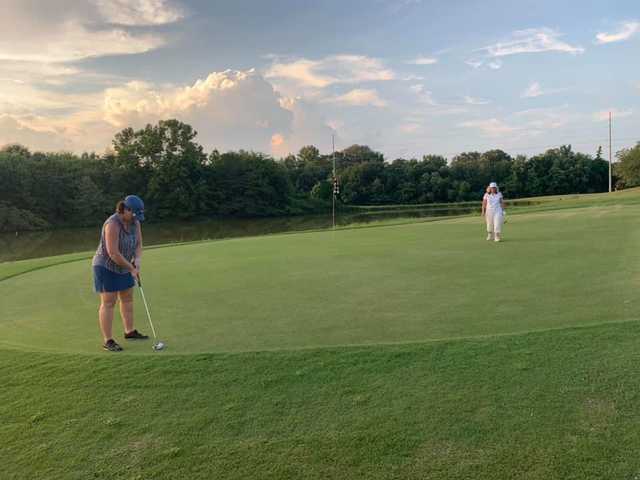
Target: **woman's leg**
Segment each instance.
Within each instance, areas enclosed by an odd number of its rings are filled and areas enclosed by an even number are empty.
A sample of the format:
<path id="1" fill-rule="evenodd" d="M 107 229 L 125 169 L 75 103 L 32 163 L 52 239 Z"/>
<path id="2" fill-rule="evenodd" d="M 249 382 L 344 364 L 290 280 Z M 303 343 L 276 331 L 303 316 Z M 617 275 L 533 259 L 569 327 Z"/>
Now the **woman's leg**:
<path id="1" fill-rule="evenodd" d="M 487 229 L 487 235 L 488 233 L 487 239 L 489 240 L 493 238 L 494 228 L 494 218 L 493 220 L 494 215 L 492 211 L 487 210 L 485 214 L 486 225 Z"/>
<path id="2" fill-rule="evenodd" d="M 114 310 L 117 298 L 117 292 L 103 292 L 100 294 L 101 300 L 101 304 L 99 310 L 99 326 L 105 343 L 112 338 L 112 325 L 114 313 Z"/>
<path id="3" fill-rule="evenodd" d="M 120 311 L 123 323 L 125 333 L 129 333 L 134 330 L 133 324 L 134 324 L 133 294 L 133 290 L 131 287 L 130 289 L 118 292 L 118 295 L 120 303 Z"/>
<path id="4" fill-rule="evenodd" d="M 494 216 L 494 224 L 495 240 L 500 242 L 501 238 L 501 234 L 504 216 L 501 212 L 500 213 L 496 213 Z"/>

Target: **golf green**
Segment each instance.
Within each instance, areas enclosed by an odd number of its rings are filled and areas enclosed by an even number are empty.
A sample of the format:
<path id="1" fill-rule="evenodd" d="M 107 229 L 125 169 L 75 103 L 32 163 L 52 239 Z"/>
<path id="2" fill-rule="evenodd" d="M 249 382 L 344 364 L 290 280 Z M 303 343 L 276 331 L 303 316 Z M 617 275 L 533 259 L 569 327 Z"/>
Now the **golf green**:
<path id="1" fill-rule="evenodd" d="M 162 355 L 213 352 L 233 352 L 307 348 L 332 346 L 408 343 L 481 336 L 499 335 L 637 319 L 634 297 L 638 284 L 640 226 L 636 222 L 640 207 L 625 203 L 510 215 L 502 243 L 487 242 L 479 216 L 439 221 L 249 238 L 150 249 L 144 254 L 143 280 L 154 323 L 168 348 Z M 40 351 L 102 353 L 96 320 L 98 299 L 93 291 L 90 260 L 84 258 L 30 271 L 0 281 L 0 345 L 6 348 Z M 136 303 L 136 325 L 140 330 L 150 331 L 139 296 Z M 150 343 L 126 344 L 126 353 L 152 353 Z M 116 313 L 116 339 L 123 337 Z"/>

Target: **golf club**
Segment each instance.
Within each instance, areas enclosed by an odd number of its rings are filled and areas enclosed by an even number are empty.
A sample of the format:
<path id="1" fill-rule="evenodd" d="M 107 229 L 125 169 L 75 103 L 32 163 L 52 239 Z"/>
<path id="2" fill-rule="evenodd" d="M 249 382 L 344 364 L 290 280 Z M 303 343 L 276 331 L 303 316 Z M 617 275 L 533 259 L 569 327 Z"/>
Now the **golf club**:
<path id="1" fill-rule="evenodd" d="M 164 349 L 166 345 L 162 341 L 158 341 L 155 328 L 154 327 L 144 292 L 141 281 L 140 277 L 138 275 L 137 282 L 143 301 L 148 320 L 154 337 L 154 343 L 152 347 L 154 351 L 160 351 Z"/>

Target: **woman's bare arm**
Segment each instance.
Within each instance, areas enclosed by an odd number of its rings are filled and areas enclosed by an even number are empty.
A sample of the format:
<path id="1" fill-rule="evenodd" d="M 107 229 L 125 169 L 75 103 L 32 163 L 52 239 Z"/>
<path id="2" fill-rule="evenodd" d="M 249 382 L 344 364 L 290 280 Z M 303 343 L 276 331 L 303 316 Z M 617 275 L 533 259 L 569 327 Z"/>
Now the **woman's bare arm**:
<path id="1" fill-rule="evenodd" d="M 141 226 L 140 222 L 136 222 L 137 234 L 137 242 L 135 256 L 135 265 L 139 270 L 140 266 L 143 247 L 143 240 Z"/>

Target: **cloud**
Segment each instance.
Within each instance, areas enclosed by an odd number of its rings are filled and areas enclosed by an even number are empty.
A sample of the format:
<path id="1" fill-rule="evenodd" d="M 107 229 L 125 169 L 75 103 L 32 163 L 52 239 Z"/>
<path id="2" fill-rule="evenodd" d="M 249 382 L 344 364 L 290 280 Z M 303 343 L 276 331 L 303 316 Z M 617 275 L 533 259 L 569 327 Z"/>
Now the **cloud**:
<path id="1" fill-rule="evenodd" d="M 436 58 L 420 56 L 416 58 L 406 62 L 407 64 L 418 65 L 429 65 L 434 64 L 438 62 L 438 59 Z"/>
<path id="2" fill-rule="evenodd" d="M 492 103 L 488 100 L 483 99 L 479 98 L 476 98 L 469 96 L 464 96 L 464 100 L 466 104 L 473 105 L 486 105 Z"/>
<path id="3" fill-rule="evenodd" d="M 403 123 L 399 128 L 402 133 L 411 134 L 418 132 L 422 127 L 423 126 L 419 123 Z"/>
<path id="4" fill-rule="evenodd" d="M 410 91 L 417 95 L 420 102 L 429 105 L 437 105 L 433 98 L 433 95 L 431 91 L 427 90 L 423 84 L 416 84 L 409 87 Z"/>
<path id="5" fill-rule="evenodd" d="M 304 59 L 300 59 L 289 63 L 276 63 L 267 70 L 265 77 L 270 78 L 291 80 L 301 85 L 318 88 L 323 88 L 338 82 L 338 79 L 327 74 L 318 73 L 322 70 L 322 62 Z"/>
<path id="6" fill-rule="evenodd" d="M 65 111 L 69 112 L 84 109 L 97 109 L 100 104 L 100 93 L 75 93 L 52 91 L 36 87 L 25 80 L 20 80 L 21 76 L 9 73 L 9 78 L 0 78 L 0 113 L 5 113 L 22 115 L 27 114 L 44 114 Z M 48 84 L 55 82 L 57 77 L 52 77 L 46 80 L 34 74 L 34 79 L 37 78 L 39 82 L 44 82 Z M 20 72 L 26 75 L 28 72 Z"/>
<path id="7" fill-rule="evenodd" d="M 628 40 L 640 32 L 640 21 L 628 21 L 621 24 L 616 32 L 610 33 L 601 32 L 596 35 L 595 44 L 604 44 L 624 41 Z"/>
<path id="8" fill-rule="evenodd" d="M 471 60 L 466 60 L 465 63 L 475 69 L 477 69 L 481 67 L 484 63 L 483 61 L 479 60 L 475 60 L 469 59 Z"/>
<path id="9" fill-rule="evenodd" d="M 628 117 L 633 115 L 633 110 L 629 109 L 624 110 L 620 110 L 615 108 L 610 108 L 612 109 L 604 110 L 593 113 L 592 118 L 595 121 L 609 121 L 609 112 L 611 112 L 614 122 L 616 119 Z"/>
<path id="10" fill-rule="evenodd" d="M 532 98 L 540 96 L 544 94 L 544 93 L 538 82 L 532 82 L 527 88 L 521 95 L 522 98 Z"/>
<path id="11" fill-rule="evenodd" d="M 420 81 L 425 80 L 425 77 L 418 75 L 417 75 L 412 74 L 402 78 L 403 81 Z"/>
<path id="12" fill-rule="evenodd" d="M 84 59 L 109 55 L 120 55 L 144 53 L 164 45 L 164 39 L 151 34 L 132 34 L 119 29 L 92 31 L 77 23 L 67 23 L 62 25 L 48 38 L 46 48 L 37 42 L 23 41 L 15 43 L 5 40 L 0 40 L 0 60 L 39 62 L 72 62 Z"/>
<path id="13" fill-rule="evenodd" d="M 28 146 L 31 150 L 63 150 L 68 149 L 70 145 L 65 138 L 53 129 L 43 130 L 34 129 L 26 122 L 22 121 L 17 117 L 6 114 L 0 114 L 0 146 L 16 143 Z"/>
<path id="14" fill-rule="evenodd" d="M 280 156 L 284 156 L 290 153 L 299 151 L 300 148 L 306 145 L 315 145 L 322 151 L 330 151 L 331 147 L 331 137 L 334 132 L 344 128 L 344 122 L 341 120 L 328 121 L 317 104 L 312 103 L 300 98 L 283 98 L 281 103 L 292 113 L 292 120 L 288 134 L 282 136 L 283 142 L 276 145 L 272 144 L 272 154 Z"/>
<path id="15" fill-rule="evenodd" d="M 277 133 L 271 136 L 271 146 L 272 150 L 281 148 L 284 145 L 285 141 L 284 136 L 281 134 Z"/>
<path id="16" fill-rule="evenodd" d="M 23 61 L 43 63 L 53 63 L 74 62 L 89 58 L 111 55 L 123 55 L 144 53 L 165 45 L 166 41 L 160 34 L 126 28 L 127 26 L 154 25 L 178 19 L 177 10 L 165 0 L 94 0 L 90 2 L 78 0 L 59 0 L 55 2 L 35 2 L 15 0 L 3 0 L 3 13 L 0 17 L 0 61 Z M 118 22 L 123 26 L 113 26 Z"/>
<path id="17" fill-rule="evenodd" d="M 460 123 L 459 126 L 467 128 L 471 128 L 480 130 L 483 133 L 489 136 L 495 137 L 500 136 L 518 131 L 518 127 L 508 125 L 502 121 L 495 118 L 488 119 L 468 121 Z"/>
<path id="18" fill-rule="evenodd" d="M 188 85 L 159 85 L 142 81 L 132 81 L 89 95 L 50 97 L 45 94 L 33 105 L 14 105 L 13 113 L 4 115 L 0 124 L 0 144 L 19 142 L 31 147 L 45 150 L 104 151 L 119 130 L 126 127 L 140 128 L 163 119 L 176 118 L 193 126 L 198 133 L 197 141 L 209 150 L 216 148 L 222 151 L 242 148 L 282 155 L 298 150 L 303 145 L 314 144 L 326 149 L 330 147 L 331 130 L 319 106 L 300 99 L 282 97 L 256 70 L 214 72 Z M 355 90 L 345 95 L 343 100 L 355 104 L 378 103 L 374 97 Z M 32 113 L 36 104 L 40 109 L 46 104 L 48 113 L 39 116 Z M 72 111 L 59 111 L 71 101 L 75 102 Z M 3 98 L 4 89 L 0 89 L 0 111 L 4 111 Z M 29 90 L 24 90 L 25 99 L 29 99 Z M 31 89 L 28 85 L 20 87 Z"/>
<path id="19" fill-rule="evenodd" d="M 573 120 L 578 120 L 579 115 L 571 114 L 568 110 L 568 105 L 562 105 L 557 107 L 537 108 L 524 110 L 514 113 L 511 118 L 522 123 L 523 128 L 528 129 L 546 130 L 557 129 L 566 125 Z"/>
<path id="20" fill-rule="evenodd" d="M 574 46 L 560 40 L 561 34 L 553 29 L 545 28 L 530 28 L 532 29 L 521 30 L 513 32 L 507 40 L 490 45 L 479 50 L 485 51 L 489 57 L 501 57 L 526 53 L 557 52 L 573 54 L 573 55 L 583 53 L 585 49 L 580 46 Z"/>
<path id="21" fill-rule="evenodd" d="M 387 106 L 387 103 L 379 97 L 378 92 L 374 89 L 354 89 L 345 94 L 325 100 L 325 102 L 334 103 L 352 106 L 366 106 L 383 107 Z"/>
<path id="22" fill-rule="evenodd" d="M 204 79 L 197 80 L 193 85 L 181 87 L 161 87 L 141 81 L 130 82 L 121 87 L 107 89 L 104 96 L 104 118 L 115 127 L 121 128 L 127 126 L 139 127 L 165 118 L 176 118 L 192 125 L 199 133 L 198 140 L 207 148 L 229 149 L 236 148 L 251 148 L 266 151 L 270 149 L 274 134 L 285 136 L 291 132 L 292 113 L 281 105 L 281 98 L 264 78 L 253 70 L 243 71 L 213 72 Z"/>
<path id="23" fill-rule="evenodd" d="M 563 92 L 567 90 L 567 88 L 543 89 L 539 82 L 533 81 L 522 93 L 520 98 L 533 98 L 545 95 L 549 95 L 558 93 Z"/>
<path id="24" fill-rule="evenodd" d="M 488 61 L 485 59 L 470 59 L 465 61 L 465 63 L 475 69 L 478 69 L 484 66 L 490 69 L 495 70 L 502 69 L 503 63 L 500 59 L 496 59 Z"/>
<path id="25" fill-rule="evenodd" d="M 465 63 L 475 69 L 485 67 L 495 70 L 502 68 L 503 64 L 502 58 L 513 55 L 529 53 L 558 52 L 576 55 L 584 52 L 584 48 L 580 46 L 575 46 L 560 40 L 561 34 L 553 29 L 545 28 L 532 28 L 513 32 L 506 40 L 492 44 L 475 51 L 484 53 L 482 54 L 475 54 L 473 58 L 466 60 Z"/>
<path id="26" fill-rule="evenodd" d="M 274 80 L 278 85 L 284 83 L 296 87 L 308 87 L 320 89 L 337 84 L 353 84 L 367 82 L 394 80 L 396 76 L 394 72 L 377 59 L 365 56 L 355 55 L 334 55 L 318 60 L 311 60 L 304 58 L 288 61 L 276 61 L 265 71 L 265 78 Z"/>
<path id="27" fill-rule="evenodd" d="M 143 26 L 162 25 L 176 22 L 183 19 L 185 14 L 183 9 L 166 0 L 92 0 L 105 20 L 110 23 L 128 26 Z"/>

